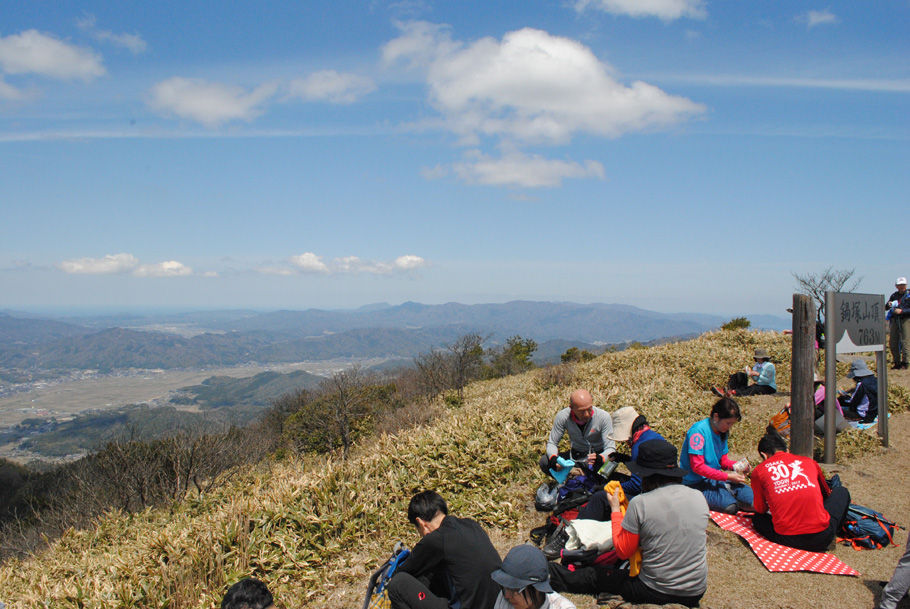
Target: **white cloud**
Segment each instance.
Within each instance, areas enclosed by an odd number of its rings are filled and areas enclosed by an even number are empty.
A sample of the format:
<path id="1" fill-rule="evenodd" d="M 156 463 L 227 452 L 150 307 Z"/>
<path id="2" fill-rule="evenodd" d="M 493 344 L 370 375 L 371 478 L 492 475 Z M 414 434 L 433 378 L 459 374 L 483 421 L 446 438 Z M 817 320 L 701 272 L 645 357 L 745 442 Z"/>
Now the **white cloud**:
<path id="1" fill-rule="evenodd" d="M 363 261 L 358 256 L 347 256 L 333 259 L 333 271 L 341 273 L 370 272 L 375 272 L 379 269 L 375 264 Z"/>
<path id="2" fill-rule="evenodd" d="M 520 152 L 511 152 L 500 158 L 491 158 L 477 152 L 468 155 L 472 160 L 454 164 L 454 172 L 466 182 L 479 184 L 503 186 L 514 186 L 534 188 L 559 186 L 565 178 L 596 178 L 603 179 L 605 175 L 603 166 L 598 162 L 590 160 L 583 163 L 560 160 L 546 159 L 536 155 L 526 155 Z"/>
<path id="3" fill-rule="evenodd" d="M 202 80 L 173 77 L 155 85 L 151 91 L 150 107 L 160 112 L 169 113 L 199 122 L 209 127 L 214 127 L 224 122 L 238 119 L 250 120 L 261 113 L 261 105 L 276 93 L 277 84 L 265 84 L 248 91 L 240 87 Z"/>
<path id="4" fill-rule="evenodd" d="M 315 273 L 328 273 L 329 270 L 326 264 L 322 261 L 322 257 L 310 252 L 305 252 L 303 254 L 292 256 L 289 261 L 298 269 L 302 272 Z"/>
<path id="5" fill-rule="evenodd" d="M 431 103 L 443 116 L 447 127 L 462 138 L 463 143 L 476 143 L 479 136 L 490 136 L 535 143 L 567 143 L 575 133 L 586 133 L 609 137 L 674 124 L 705 111 L 705 107 L 682 97 L 670 95 L 648 83 L 637 81 L 628 86 L 621 84 L 611 74 L 612 70 L 581 43 L 529 28 L 507 33 L 501 41 L 485 38 L 466 45 L 452 43 L 445 29 L 419 23 L 403 25 L 402 36 L 386 45 L 384 55 L 388 61 L 399 61 L 430 59 L 426 67 Z"/>
<path id="6" fill-rule="evenodd" d="M 167 277 L 188 276 L 193 274 L 192 269 L 177 261 L 172 260 L 153 264 L 140 265 L 134 272 L 134 275 L 140 277 Z"/>
<path id="7" fill-rule="evenodd" d="M 0 67 L 6 74 L 36 74 L 48 77 L 67 80 L 74 79 L 89 81 L 106 74 L 100 55 L 91 50 L 73 45 L 32 29 L 19 33 L 0 38 Z"/>
<path id="8" fill-rule="evenodd" d="M 797 17 L 797 21 L 805 23 L 809 29 L 819 25 L 833 25 L 839 23 L 839 18 L 828 10 L 826 9 L 821 11 L 811 10 L 805 14 Z"/>
<path id="9" fill-rule="evenodd" d="M 575 5 L 576 10 L 581 12 L 589 8 L 613 14 L 629 16 L 635 18 L 656 17 L 664 21 L 669 21 L 685 17 L 703 20 L 706 16 L 705 4 L 704 0 L 576 0 Z"/>
<path id="10" fill-rule="evenodd" d="M 375 83 L 369 78 L 354 74 L 345 74 L 332 70 L 326 70 L 313 73 L 305 78 L 292 80 L 288 85 L 288 96 L 298 98 L 307 101 L 324 101 L 332 103 L 345 104 L 353 103 L 360 98 L 376 89 Z"/>
<path id="11" fill-rule="evenodd" d="M 147 51 L 147 44 L 143 38 L 137 34 L 126 34 L 128 33 L 117 34 L 111 31 L 98 28 L 96 25 L 96 18 L 92 15 L 87 15 L 76 21 L 76 25 L 91 36 L 97 41 L 110 43 L 116 46 L 128 49 L 132 54 L 138 54 Z"/>
<path id="12" fill-rule="evenodd" d="M 138 277 L 164 277 L 187 276 L 194 274 L 192 269 L 177 261 L 173 260 L 150 264 L 143 264 L 133 255 L 126 253 L 120 253 L 105 256 L 101 258 L 82 258 L 62 261 L 56 266 L 61 270 L 70 274 L 89 274 L 98 275 L 131 273 Z"/>
<path id="13" fill-rule="evenodd" d="M 400 256 L 396 258 L 393 264 L 396 269 L 403 270 L 411 270 L 419 268 L 425 265 L 425 260 L 419 256 L 409 254 L 407 255 Z"/>
<path id="14" fill-rule="evenodd" d="M 102 258 L 82 258 L 62 261 L 57 267 L 67 273 L 74 274 L 117 274 L 126 273 L 132 271 L 138 267 L 140 261 L 132 255 L 125 253 L 107 255 Z"/>
<path id="15" fill-rule="evenodd" d="M 257 272 L 274 275 L 291 275 L 305 273 L 315 273 L 327 275 L 365 273 L 380 275 L 411 271 L 425 266 L 426 262 L 422 257 L 412 254 L 407 254 L 399 256 L 390 262 L 365 260 L 357 256 L 352 256 L 337 257 L 328 262 L 324 261 L 323 257 L 311 252 L 300 254 L 288 258 L 289 266 L 269 266 L 258 268 Z"/>
<path id="16" fill-rule="evenodd" d="M 448 26 L 419 21 L 395 24 L 404 34 L 388 42 L 382 48 L 383 61 L 387 64 L 403 63 L 410 68 L 425 68 L 441 57 L 454 53 L 461 45 L 451 40 L 450 30 Z"/>

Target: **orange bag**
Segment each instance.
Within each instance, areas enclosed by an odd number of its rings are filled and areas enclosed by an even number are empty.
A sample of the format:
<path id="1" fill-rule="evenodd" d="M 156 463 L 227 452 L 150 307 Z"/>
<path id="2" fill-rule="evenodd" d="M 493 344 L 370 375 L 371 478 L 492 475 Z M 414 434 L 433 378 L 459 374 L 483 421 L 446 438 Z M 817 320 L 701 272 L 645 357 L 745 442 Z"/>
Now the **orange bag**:
<path id="1" fill-rule="evenodd" d="M 788 437 L 790 433 L 791 422 L 790 419 L 790 407 L 789 404 L 783 408 L 782 408 L 780 412 L 772 416 L 770 420 L 770 424 L 781 436 Z"/>

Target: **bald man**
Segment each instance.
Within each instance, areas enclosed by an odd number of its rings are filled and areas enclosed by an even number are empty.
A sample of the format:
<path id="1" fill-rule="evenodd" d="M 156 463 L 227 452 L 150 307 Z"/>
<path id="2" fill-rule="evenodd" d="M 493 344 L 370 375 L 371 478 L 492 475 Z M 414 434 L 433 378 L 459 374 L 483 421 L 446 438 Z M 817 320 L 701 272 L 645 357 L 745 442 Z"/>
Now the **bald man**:
<path id="1" fill-rule="evenodd" d="M 615 442 L 610 438 L 613 430 L 611 417 L 606 411 L 596 408 L 593 404 L 593 398 L 588 390 L 578 389 L 571 394 L 568 407 L 560 411 L 556 416 L 546 445 L 545 452 L 539 463 L 543 472 L 549 475 L 549 470 L 559 471 L 561 467 L 557 461 L 558 456 L 584 462 L 597 473 L 607 460 L 608 455 L 615 452 Z M 567 432 L 572 446 L 570 450 L 559 454 L 558 444 Z"/>

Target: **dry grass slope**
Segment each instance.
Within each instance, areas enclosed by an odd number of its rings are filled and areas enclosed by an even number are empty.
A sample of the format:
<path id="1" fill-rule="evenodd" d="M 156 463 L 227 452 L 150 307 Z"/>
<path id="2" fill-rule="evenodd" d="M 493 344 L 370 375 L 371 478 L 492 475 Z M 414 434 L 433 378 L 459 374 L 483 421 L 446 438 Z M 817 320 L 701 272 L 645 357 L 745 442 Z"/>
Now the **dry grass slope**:
<path id="1" fill-rule="evenodd" d="M 670 440 L 679 444 L 689 424 L 706 415 L 715 398 L 706 390 L 749 361 L 756 345 L 768 348 L 777 364 L 779 386 L 789 387 L 789 338 L 776 333 L 712 332 L 692 341 L 606 355 L 574 367 L 572 386 L 547 386 L 537 373 L 469 385 L 464 407 L 446 410 L 433 424 L 369 440 L 344 464 L 327 459 L 275 462 L 250 471 L 216 492 L 171 506 L 131 515 L 117 512 L 104 515 L 89 530 L 69 531 L 46 551 L 26 561 L 12 561 L 0 567 L 0 598 L 14 608 L 216 608 L 227 584 L 251 573 L 264 579 L 286 607 L 357 607 L 369 572 L 386 557 L 395 539 L 415 540 L 404 516 L 407 500 L 416 489 L 437 488 L 449 501 L 453 512 L 478 519 L 493 531 L 494 538 L 506 547 L 522 540 L 528 525 L 540 520 L 529 508 L 532 492 L 541 479 L 535 463 L 554 413 L 565 404 L 573 386 L 590 387 L 600 404 L 611 410 L 623 405 L 635 405 Z M 751 454 L 768 418 L 787 398 L 775 396 L 743 400 L 745 419 L 731 437 L 731 452 Z M 879 450 L 872 434 L 852 432 L 839 438 L 840 459 Z M 909 409 L 910 394 L 898 388 L 890 398 L 896 411 Z"/>

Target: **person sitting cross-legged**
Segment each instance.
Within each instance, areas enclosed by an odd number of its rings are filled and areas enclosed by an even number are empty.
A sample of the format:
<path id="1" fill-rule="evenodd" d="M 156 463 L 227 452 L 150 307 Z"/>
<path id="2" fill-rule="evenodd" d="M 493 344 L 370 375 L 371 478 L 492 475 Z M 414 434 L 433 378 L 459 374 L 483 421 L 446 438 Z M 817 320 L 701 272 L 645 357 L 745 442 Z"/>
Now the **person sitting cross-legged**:
<path id="1" fill-rule="evenodd" d="M 833 541 L 850 505 L 850 494 L 844 486 L 830 489 L 819 466 L 813 459 L 788 453 L 785 440 L 775 431 L 769 430 L 758 442 L 758 451 L 764 460 L 752 470 L 751 483 L 755 513 L 752 517 L 753 526 L 760 535 L 778 544 L 809 551 L 824 552 Z"/>
<path id="2" fill-rule="evenodd" d="M 711 509 L 733 514 L 738 510 L 751 510 L 753 500 L 752 491 L 746 483 L 745 473 L 751 468 L 745 461 L 743 471 L 736 471 L 736 463 L 729 457 L 727 440 L 730 430 L 742 417 L 740 408 L 736 401 L 728 397 L 723 397 L 713 405 L 710 417 L 697 422 L 690 427 L 686 435 L 681 454 L 680 466 L 688 472 L 683 479 L 683 483 L 702 492 L 705 496 Z"/>
<path id="3" fill-rule="evenodd" d="M 568 458 L 584 464 L 593 472 L 598 472 L 607 460 L 607 456 L 615 451 L 615 443 L 609 436 L 612 432 L 612 420 L 609 413 L 594 406 L 594 401 L 590 392 L 584 389 L 577 389 L 570 394 L 569 406 L 558 412 L 555 418 L 545 446 L 545 451 L 539 461 L 540 468 L 545 474 L 550 475 L 550 470 L 559 471 L 564 467 L 559 463 L 558 457 Z M 570 440 L 570 450 L 559 453 L 558 445 L 564 435 L 568 435 Z"/>

